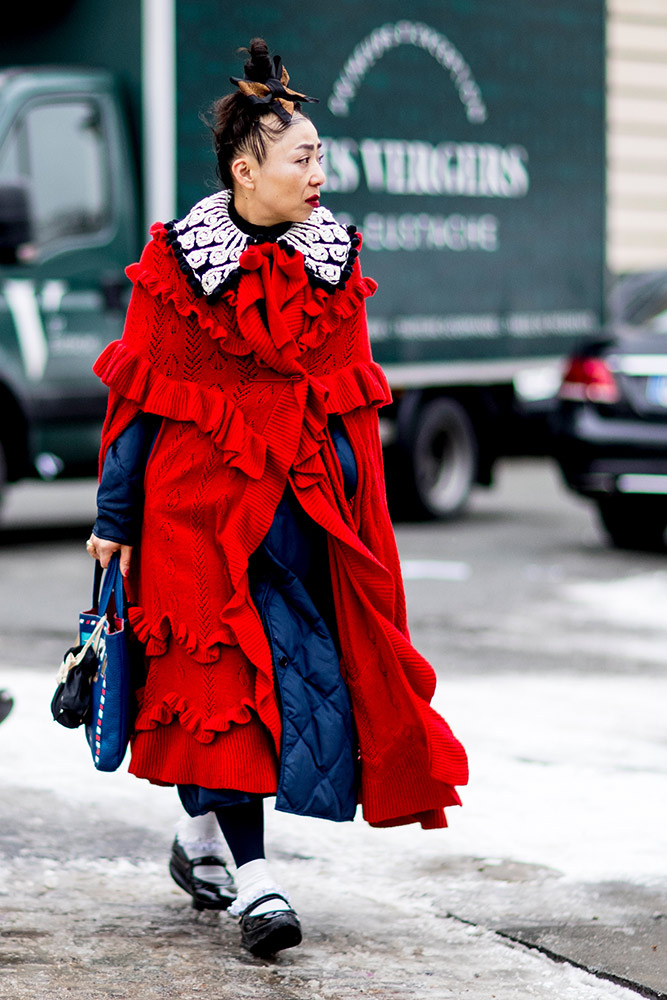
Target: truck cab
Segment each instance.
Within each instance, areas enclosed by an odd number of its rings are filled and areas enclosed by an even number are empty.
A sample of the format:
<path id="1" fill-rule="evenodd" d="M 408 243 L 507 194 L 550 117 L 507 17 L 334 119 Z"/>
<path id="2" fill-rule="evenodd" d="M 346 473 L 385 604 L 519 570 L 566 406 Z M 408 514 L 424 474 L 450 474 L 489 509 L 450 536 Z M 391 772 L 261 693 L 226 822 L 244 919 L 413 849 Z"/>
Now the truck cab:
<path id="1" fill-rule="evenodd" d="M 137 255 L 136 173 L 125 119 L 113 78 L 107 71 L 60 67 L 11 68 L 0 71 L 0 486 L 23 477 L 88 474 L 94 469 L 108 392 L 92 372 L 92 364 L 108 342 L 120 336 L 129 293 L 124 267 Z"/>

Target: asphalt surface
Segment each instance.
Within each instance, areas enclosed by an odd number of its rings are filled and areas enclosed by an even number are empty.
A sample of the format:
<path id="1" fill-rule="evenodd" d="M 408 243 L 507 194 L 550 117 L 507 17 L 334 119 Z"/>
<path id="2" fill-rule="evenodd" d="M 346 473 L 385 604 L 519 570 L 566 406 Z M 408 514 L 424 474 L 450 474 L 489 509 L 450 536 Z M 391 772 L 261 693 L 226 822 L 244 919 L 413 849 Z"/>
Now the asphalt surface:
<path id="1" fill-rule="evenodd" d="M 598 998 L 667 996 L 667 879 L 664 868 L 667 750 L 663 720 L 667 689 L 667 622 L 661 623 L 663 597 L 667 597 L 666 556 L 616 552 L 606 546 L 588 506 L 563 491 L 550 465 L 535 460 L 504 465 L 497 490 L 475 496 L 469 516 L 455 525 L 399 525 L 396 531 L 404 567 L 413 641 L 438 667 L 440 708 L 470 749 L 473 778 L 461 811 L 451 811 L 451 830 L 430 835 L 414 829 L 372 831 L 362 821 L 338 826 L 272 813 L 268 825 L 268 850 L 302 917 L 305 944 L 266 963 L 241 952 L 236 924 L 222 913 L 197 916 L 165 870 L 178 806 L 174 792 L 149 786 L 124 774 L 96 775 L 79 735 L 51 725 L 46 713 L 59 657 L 70 640 L 76 609 L 87 601 L 91 572 L 83 551 L 95 497 L 93 483 L 22 486 L 10 494 L 0 535 L 0 686 L 11 686 L 17 706 L 0 729 L 0 998 L 267 997 L 345 1000 L 349 997 Z"/>

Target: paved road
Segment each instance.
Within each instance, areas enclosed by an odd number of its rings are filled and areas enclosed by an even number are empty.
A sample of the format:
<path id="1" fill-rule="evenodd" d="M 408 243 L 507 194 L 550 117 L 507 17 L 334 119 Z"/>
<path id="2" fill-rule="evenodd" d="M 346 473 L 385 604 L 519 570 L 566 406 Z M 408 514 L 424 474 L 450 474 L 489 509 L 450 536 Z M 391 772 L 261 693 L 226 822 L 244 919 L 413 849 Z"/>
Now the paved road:
<path id="1" fill-rule="evenodd" d="M 664 864 L 667 672 L 667 562 L 665 556 L 616 552 L 606 547 L 589 506 L 566 494 L 548 463 L 527 460 L 503 465 L 496 490 L 477 494 L 466 519 L 451 525 L 401 525 L 397 528 L 414 642 L 433 662 L 441 678 L 435 702 L 470 750 L 472 779 L 461 810 L 450 810 L 451 830 L 428 835 L 412 828 L 373 832 L 360 821 L 341 827 L 271 813 L 268 825 L 270 850 L 306 924 L 306 944 L 273 963 L 257 963 L 240 954 L 234 924 L 214 916 L 196 919 L 164 869 L 177 808 L 174 794 L 119 774 L 95 775 L 78 735 L 43 722 L 58 656 L 69 642 L 76 609 L 87 600 L 92 568 L 83 551 L 94 504 L 94 483 L 21 486 L 10 493 L 0 537 L 0 683 L 11 683 L 18 705 L 0 732 L 0 997 L 189 997 L 345 998 L 349 997 L 600 998 L 667 995 L 667 881 Z"/>

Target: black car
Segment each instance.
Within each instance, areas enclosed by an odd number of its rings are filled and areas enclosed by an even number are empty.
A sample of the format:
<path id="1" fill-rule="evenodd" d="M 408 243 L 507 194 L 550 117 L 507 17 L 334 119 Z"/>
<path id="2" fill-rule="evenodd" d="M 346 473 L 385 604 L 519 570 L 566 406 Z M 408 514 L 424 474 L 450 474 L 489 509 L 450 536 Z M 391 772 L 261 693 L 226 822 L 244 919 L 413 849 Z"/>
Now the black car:
<path id="1" fill-rule="evenodd" d="M 596 503 L 603 526 L 616 547 L 650 550 L 664 550 L 667 525 L 667 329 L 660 331 L 666 314 L 654 315 L 659 307 L 664 308 L 667 285 L 667 275 L 663 272 L 649 276 L 637 276 L 617 289 L 615 324 L 606 335 L 586 345 L 568 363 L 559 393 L 558 404 L 553 417 L 554 453 L 568 486 Z M 640 325 L 628 325 L 630 318 Z"/>

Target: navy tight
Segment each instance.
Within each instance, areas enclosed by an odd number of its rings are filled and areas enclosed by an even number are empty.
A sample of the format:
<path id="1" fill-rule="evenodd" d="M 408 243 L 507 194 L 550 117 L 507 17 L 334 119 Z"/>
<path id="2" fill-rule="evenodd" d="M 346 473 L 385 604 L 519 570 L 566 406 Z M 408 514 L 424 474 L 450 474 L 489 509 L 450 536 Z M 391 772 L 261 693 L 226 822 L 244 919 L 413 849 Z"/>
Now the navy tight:
<path id="1" fill-rule="evenodd" d="M 248 803 L 217 808 L 215 812 L 220 828 L 234 859 L 237 868 L 251 861 L 265 858 L 264 837 L 263 799 L 259 798 Z"/>

